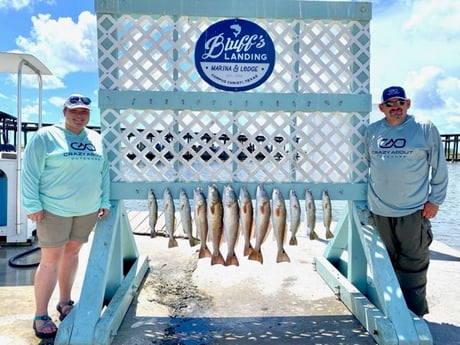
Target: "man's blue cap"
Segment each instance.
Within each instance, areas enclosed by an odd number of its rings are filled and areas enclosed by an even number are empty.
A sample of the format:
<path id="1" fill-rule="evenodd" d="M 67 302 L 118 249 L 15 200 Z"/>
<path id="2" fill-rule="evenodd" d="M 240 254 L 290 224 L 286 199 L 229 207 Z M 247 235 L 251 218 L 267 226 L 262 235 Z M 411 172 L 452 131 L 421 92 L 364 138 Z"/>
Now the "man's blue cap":
<path id="1" fill-rule="evenodd" d="M 383 103 L 392 98 L 405 99 L 406 99 L 406 95 L 405 91 L 402 87 L 398 86 L 391 86 L 383 90 L 382 97 L 382 103 Z"/>

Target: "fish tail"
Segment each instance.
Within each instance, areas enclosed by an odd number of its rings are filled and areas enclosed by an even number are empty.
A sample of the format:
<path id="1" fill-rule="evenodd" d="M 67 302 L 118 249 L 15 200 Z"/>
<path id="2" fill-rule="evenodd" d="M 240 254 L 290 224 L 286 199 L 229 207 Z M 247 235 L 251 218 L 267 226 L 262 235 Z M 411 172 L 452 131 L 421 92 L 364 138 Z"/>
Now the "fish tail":
<path id="1" fill-rule="evenodd" d="M 250 254 L 253 250 L 253 248 L 251 244 L 249 243 L 245 245 L 244 250 L 244 256 L 246 256 L 250 255 Z"/>
<path id="2" fill-rule="evenodd" d="M 284 262 L 290 262 L 290 259 L 288 255 L 287 254 L 284 249 L 280 251 L 279 251 L 277 255 L 277 263 Z"/>
<path id="3" fill-rule="evenodd" d="M 329 239 L 334 237 L 334 235 L 328 228 L 326 231 L 326 239 Z"/>
<path id="4" fill-rule="evenodd" d="M 260 262 L 262 265 L 263 263 L 263 258 L 262 254 L 260 250 L 253 249 L 249 255 L 248 258 L 250 260 L 252 260 Z"/>
<path id="5" fill-rule="evenodd" d="M 313 230 L 311 231 L 309 236 L 310 240 L 315 240 L 319 238 L 319 237 L 315 231 Z"/>
<path id="6" fill-rule="evenodd" d="M 198 239 L 192 236 L 192 238 L 191 236 L 189 240 L 190 246 L 191 247 L 193 247 L 199 244 L 200 244 L 201 241 Z"/>
<path id="7" fill-rule="evenodd" d="M 199 253 L 199 259 L 207 257 L 211 257 L 212 255 L 210 251 L 206 245 L 205 246 L 200 248 Z"/>
<path id="8" fill-rule="evenodd" d="M 234 266 L 239 266 L 239 262 L 237 256 L 234 254 L 229 254 L 226 259 L 225 262 L 225 266 L 236 265 Z"/>
<path id="9" fill-rule="evenodd" d="M 211 258 L 211 265 L 220 264 L 225 265 L 225 261 L 221 253 L 219 251 L 218 255 L 212 255 Z"/>
<path id="10" fill-rule="evenodd" d="M 289 245 L 291 246 L 295 246 L 298 245 L 297 239 L 295 235 L 292 235 L 292 236 L 289 241 Z"/>
<path id="11" fill-rule="evenodd" d="M 168 248 L 178 247 L 178 243 L 176 239 L 174 238 L 170 238 L 168 242 Z"/>

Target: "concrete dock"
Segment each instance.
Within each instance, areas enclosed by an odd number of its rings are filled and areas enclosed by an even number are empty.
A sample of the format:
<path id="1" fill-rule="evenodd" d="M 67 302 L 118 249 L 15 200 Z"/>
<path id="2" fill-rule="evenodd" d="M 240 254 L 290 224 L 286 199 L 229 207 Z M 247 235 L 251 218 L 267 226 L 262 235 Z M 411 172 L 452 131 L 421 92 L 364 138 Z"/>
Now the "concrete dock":
<path id="1" fill-rule="evenodd" d="M 179 248 L 168 248 L 168 238 L 161 236 L 151 238 L 145 234 L 148 228 L 146 212 L 133 212 L 129 215 L 139 253 L 149 257 L 150 269 L 138 294 L 133 301 L 113 342 L 114 345 L 175 344 L 251 344 L 255 342 L 265 344 L 303 344 L 358 345 L 375 344 L 373 339 L 315 271 L 313 263 L 314 257 L 322 254 L 326 245 L 322 224 L 318 224 L 317 230 L 321 240 L 310 241 L 302 228 L 298 233 L 298 246 L 284 246 L 292 262 L 276 263 L 276 244 L 271 234 L 262 247 L 264 263 L 252 261 L 243 256 L 242 237 L 237 246 L 238 266 L 211 265 L 208 258 L 198 259 L 197 246 L 191 248 L 186 238 L 179 239 Z M 431 246 L 431 265 L 429 271 L 428 298 L 431 311 L 425 318 L 430 329 L 435 345 L 460 345 L 460 252 L 436 241 Z M 8 258 L 31 247 L 2 247 L 0 251 L 0 345 L 53 344 L 36 338 L 31 327 L 34 307 L 32 282 L 34 269 L 21 269 L 8 267 Z M 74 299 L 78 301 L 90 245 L 86 245 L 82 253 L 79 273 L 74 290 Z M 50 305 L 50 315 L 58 325 L 58 315 L 54 308 L 58 298 L 55 294 Z M 228 245 L 223 242 L 221 248 L 225 258 Z M 175 231 L 179 236 L 183 233 L 180 228 Z"/>

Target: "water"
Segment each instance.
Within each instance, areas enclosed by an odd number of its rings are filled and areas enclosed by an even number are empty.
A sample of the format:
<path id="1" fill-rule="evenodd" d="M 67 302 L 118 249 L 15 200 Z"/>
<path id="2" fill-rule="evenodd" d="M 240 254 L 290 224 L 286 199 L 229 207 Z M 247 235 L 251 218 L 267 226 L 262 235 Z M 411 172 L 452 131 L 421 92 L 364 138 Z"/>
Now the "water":
<path id="1" fill-rule="evenodd" d="M 445 202 L 440 207 L 437 216 L 431 220 L 434 239 L 444 243 L 460 251 L 460 230 L 459 223 L 457 220 L 457 212 L 459 212 L 458 204 L 460 195 L 460 184 L 456 181 L 460 181 L 460 163 L 448 163 L 449 178 L 449 182 L 447 196 Z"/>

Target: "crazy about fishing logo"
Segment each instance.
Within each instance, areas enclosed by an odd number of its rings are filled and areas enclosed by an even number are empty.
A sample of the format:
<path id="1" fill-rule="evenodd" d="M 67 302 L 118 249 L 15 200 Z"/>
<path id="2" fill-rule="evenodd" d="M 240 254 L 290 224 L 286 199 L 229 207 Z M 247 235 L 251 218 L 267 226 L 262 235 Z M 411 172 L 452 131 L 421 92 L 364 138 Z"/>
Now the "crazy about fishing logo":
<path id="1" fill-rule="evenodd" d="M 195 48 L 195 65 L 201 77 L 212 86 L 227 91 L 244 91 L 257 87 L 266 81 L 273 71 L 275 60 L 275 51 L 273 42 L 267 32 L 255 23 L 240 19 L 228 19 L 213 24 L 200 36 Z"/>
<path id="2" fill-rule="evenodd" d="M 397 139 L 389 138 L 382 138 L 379 142 L 378 144 L 380 148 L 401 148 L 405 147 L 406 143 L 406 139 L 402 138 L 395 138 Z"/>
<path id="3" fill-rule="evenodd" d="M 372 154 L 384 155 L 388 157 L 406 157 L 410 155 L 413 155 L 414 151 L 405 147 L 407 143 L 405 138 L 382 138 L 377 142 L 379 150 L 372 150 Z"/>
<path id="4" fill-rule="evenodd" d="M 97 151 L 97 150 L 95 146 L 90 142 L 71 142 L 70 145 L 71 150 L 69 150 L 69 152 L 64 153 L 64 156 L 69 157 L 73 159 L 101 159 L 101 155 L 95 151 Z"/>

